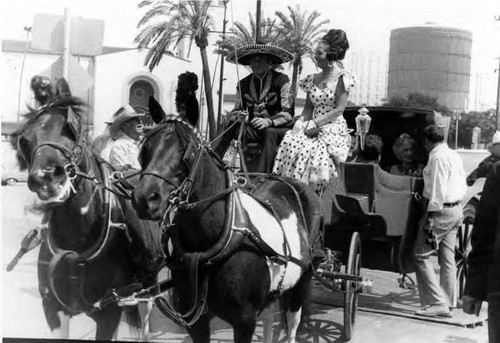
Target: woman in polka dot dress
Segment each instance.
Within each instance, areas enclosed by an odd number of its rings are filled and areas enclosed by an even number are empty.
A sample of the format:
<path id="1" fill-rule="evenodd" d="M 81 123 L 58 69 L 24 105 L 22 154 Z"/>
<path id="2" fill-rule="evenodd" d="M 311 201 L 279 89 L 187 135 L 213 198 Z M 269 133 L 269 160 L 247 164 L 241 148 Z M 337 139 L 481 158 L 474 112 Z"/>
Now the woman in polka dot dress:
<path id="1" fill-rule="evenodd" d="M 304 110 L 292 129 L 285 136 L 281 144 L 274 163 L 273 174 L 294 177 L 311 186 L 315 191 L 320 192 L 330 181 L 334 177 L 338 176 L 337 170 L 339 162 L 344 162 L 348 155 L 351 140 L 343 113 L 347 103 L 349 92 L 355 84 L 354 77 L 343 68 L 341 61 L 344 57 L 349 45 L 345 32 L 341 30 L 330 30 L 319 43 L 315 51 L 314 59 L 321 72 L 309 75 L 300 82 L 300 86 L 307 94 Z"/>

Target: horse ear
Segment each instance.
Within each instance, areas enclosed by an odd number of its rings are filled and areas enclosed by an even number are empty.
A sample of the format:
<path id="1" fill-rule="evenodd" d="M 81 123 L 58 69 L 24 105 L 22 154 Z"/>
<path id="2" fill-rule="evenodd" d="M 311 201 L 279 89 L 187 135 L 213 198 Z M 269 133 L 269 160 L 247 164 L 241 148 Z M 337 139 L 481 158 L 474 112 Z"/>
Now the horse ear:
<path id="1" fill-rule="evenodd" d="M 56 96 L 65 97 L 71 97 L 71 93 L 69 85 L 65 79 L 63 78 L 58 78 L 55 84 L 55 94 Z"/>
<path id="2" fill-rule="evenodd" d="M 166 115 L 161 106 L 156 100 L 154 97 L 150 96 L 148 104 L 149 111 L 152 118 L 155 123 L 158 124 L 162 122 L 166 117 Z"/>

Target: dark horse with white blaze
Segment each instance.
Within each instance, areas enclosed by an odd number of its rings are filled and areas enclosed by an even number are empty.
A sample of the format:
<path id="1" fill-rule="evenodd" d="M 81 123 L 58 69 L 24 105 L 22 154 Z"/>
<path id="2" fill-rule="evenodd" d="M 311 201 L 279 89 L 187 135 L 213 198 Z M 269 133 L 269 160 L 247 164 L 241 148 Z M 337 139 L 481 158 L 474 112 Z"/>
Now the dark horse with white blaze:
<path id="1" fill-rule="evenodd" d="M 52 331 L 61 329 L 61 313 L 65 319 L 80 313 L 85 313 L 97 323 L 96 340 L 111 340 L 119 324 L 123 308 L 116 305 L 111 293 L 114 289 L 119 293 L 134 284 L 148 286 L 156 282 L 156 277 L 161 261 L 161 249 L 154 250 L 154 236 L 158 230 L 152 223 L 139 220 L 131 206 L 130 201 L 116 195 L 110 182 L 111 167 L 90 150 L 83 125 L 84 121 L 81 102 L 67 95 L 57 96 L 41 109 L 26 115 L 28 120 L 16 134 L 19 163 L 29 169 L 28 188 L 36 193 L 41 201 L 48 230 L 39 252 L 38 265 L 39 288 L 46 320 Z M 139 319 L 136 307 L 126 311 L 130 318 Z"/>
<path id="2" fill-rule="evenodd" d="M 193 128 L 197 124 L 188 111 L 184 117 L 166 116 L 158 103 L 151 97 L 149 106 L 151 115 L 158 126 L 146 135 L 139 158 L 142 168 L 141 178 L 133 192 L 133 205 L 141 218 L 162 221 L 166 236 L 165 243 L 172 270 L 174 289 L 171 307 L 166 300 L 157 302 L 162 311 L 186 326 L 194 342 L 210 342 L 209 319 L 218 316 L 233 326 L 235 343 L 251 342 L 256 325 L 257 314 L 279 295 L 286 295 L 288 305 L 287 320 L 289 341 L 294 343 L 297 328 L 300 321 L 301 307 L 306 297 L 312 275 L 310 241 L 318 235 L 320 203 L 316 194 L 305 185 L 294 179 L 263 176 L 255 179 L 251 186 L 245 184 L 245 178 L 233 174 L 210 148 L 203 144 Z"/>

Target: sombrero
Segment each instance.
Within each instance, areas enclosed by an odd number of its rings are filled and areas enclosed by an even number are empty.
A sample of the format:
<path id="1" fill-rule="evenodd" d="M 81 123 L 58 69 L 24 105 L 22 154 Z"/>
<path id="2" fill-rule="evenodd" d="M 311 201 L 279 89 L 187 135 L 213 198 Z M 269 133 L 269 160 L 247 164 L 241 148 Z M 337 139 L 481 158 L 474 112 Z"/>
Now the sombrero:
<path id="1" fill-rule="evenodd" d="M 249 45 L 243 46 L 234 51 L 227 56 L 226 61 L 233 63 L 238 63 L 244 65 L 249 65 L 252 56 L 259 55 L 265 55 L 269 56 L 272 60 L 272 64 L 280 64 L 288 62 L 293 59 L 293 55 L 285 49 L 278 47 L 269 45 L 261 44 L 253 44 Z"/>
<path id="2" fill-rule="evenodd" d="M 492 146 L 496 144 L 500 144 L 500 131 L 496 131 L 494 135 L 493 136 L 492 141 L 486 146 L 487 150 L 491 150 Z"/>
<path id="3" fill-rule="evenodd" d="M 114 119 L 110 126 L 109 131 L 113 139 L 119 138 L 121 130 L 120 127 L 123 123 L 129 120 L 142 117 L 144 115 L 138 114 L 130 105 L 126 105 L 122 107 L 113 115 Z"/>

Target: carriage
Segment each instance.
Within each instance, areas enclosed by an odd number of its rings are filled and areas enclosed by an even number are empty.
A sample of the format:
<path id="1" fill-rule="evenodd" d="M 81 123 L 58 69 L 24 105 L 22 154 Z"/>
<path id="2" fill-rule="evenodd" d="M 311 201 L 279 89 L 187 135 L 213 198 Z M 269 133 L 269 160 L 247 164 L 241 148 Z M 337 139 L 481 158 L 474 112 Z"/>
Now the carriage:
<path id="1" fill-rule="evenodd" d="M 360 275 L 361 266 L 372 269 L 403 273 L 402 286 L 407 282 L 415 283 L 406 275 L 414 271 L 411 253 L 419 222 L 424 214 L 418 203 L 424 186 L 422 177 L 390 175 L 382 172 L 373 164 L 365 163 L 345 162 L 340 166 L 343 177 L 339 183 L 332 183 L 323 191 L 321 204 L 323 213 L 322 235 L 325 257 L 316 272 L 315 276 L 319 283 L 335 291 L 345 292 L 344 311 L 344 335 L 347 339 L 351 338 L 354 323 L 358 296 L 370 282 Z M 416 161 L 425 164 L 428 157 L 423 145 L 423 130 L 427 125 L 436 124 L 445 126 L 447 135 L 449 128 L 449 119 L 431 110 L 395 107 L 367 107 L 371 118 L 369 134 L 375 134 L 381 137 L 384 144 L 380 166 L 385 171 L 398 162 L 391 147 L 397 137 L 404 133 L 410 134 L 417 142 L 415 157 Z M 457 278 L 456 299 L 462 298 L 467 270 L 467 257 L 471 250 L 470 241 L 474 220 L 474 198 L 470 198 L 464 205 L 462 226 L 458 229 L 455 257 L 457 268 Z M 258 144 L 251 144 L 242 151 L 247 165 L 252 165 L 260 152 Z M 344 112 L 344 116 L 350 129 L 356 130 L 356 118 L 359 114 L 360 107 L 347 107 Z"/>
<path id="2" fill-rule="evenodd" d="M 79 306 L 80 296 L 67 307 L 65 301 L 57 300 L 71 314 L 84 310 L 94 314 L 110 306 L 135 306 L 139 302 L 152 296 L 162 312 L 187 327 L 194 340 L 206 341 L 208 327 L 207 304 L 222 304 L 236 294 L 230 294 L 232 285 L 238 284 L 241 289 L 254 284 L 260 291 L 256 304 L 234 304 L 213 309 L 224 319 L 232 323 L 235 329 L 235 341 L 248 342 L 255 327 L 254 307 L 264 308 L 269 299 L 267 286 L 277 280 L 276 296 L 287 287 L 297 298 L 290 301 L 290 308 L 296 314 L 302 303 L 306 287 L 311 276 L 331 290 L 344 293 L 344 322 L 345 336 L 348 340 L 352 334 L 359 293 L 371 283 L 360 275 L 362 265 L 376 269 L 405 271 L 404 247 L 410 244 L 420 214 L 414 200 L 422 187 L 422 180 L 417 178 L 395 177 L 383 180 L 372 165 L 346 163 L 341 166 L 343 183 L 330 185 L 317 202 L 304 185 L 292 179 L 282 180 L 264 175 L 235 174 L 227 171 L 227 167 L 195 133 L 194 123 L 167 117 L 153 98 L 152 105 L 160 123 L 147 136 L 140 157 L 143 167 L 140 180 L 135 184 L 132 203 L 140 219 L 160 220 L 164 230 L 171 233 L 161 242 L 167 256 L 175 242 L 182 251 L 180 261 L 184 266 L 184 272 L 172 268 L 172 278 L 149 288 L 135 289 L 132 282 L 140 277 L 140 269 L 126 279 L 100 290 L 93 305 L 86 300 L 84 306 Z M 105 197 L 108 191 L 117 192 L 110 184 L 110 175 L 101 180 L 82 171 L 82 148 L 89 160 L 93 158 L 83 138 L 81 119 L 63 105 L 58 105 L 56 112 L 37 112 L 30 122 L 57 119 L 57 127 L 65 134 L 66 140 L 59 143 L 39 141 L 34 132 L 29 137 L 26 133 L 17 141 L 20 152 L 28 156 L 41 149 L 58 157 L 58 166 L 40 169 L 48 176 L 58 171 L 57 182 L 71 184 L 75 178 L 91 186 L 84 204 L 100 205 L 92 200 L 99 189 Z M 369 108 L 372 116 L 372 133 L 380 134 L 385 144 L 381 167 L 390 165 L 395 160 L 389 147 L 400 132 L 408 132 L 421 143 L 423 127 L 438 120 L 433 112 L 408 109 L 383 109 Z M 64 250 L 51 260 L 50 282 L 64 263 L 83 276 L 87 260 L 69 250 Z M 324 253 L 320 260 L 311 258 L 308 251 L 307 228 L 317 224 Z M 282 275 L 263 284 L 260 278 L 245 280 L 241 265 L 251 266 L 256 276 L 267 270 L 264 257 Z M 172 294 L 172 300 L 187 299 L 191 293 L 197 296 L 182 305 L 183 313 L 179 314 L 159 293 L 167 291 L 177 282 L 192 287 L 177 287 L 178 294 Z M 457 264 L 465 262 L 470 234 L 470 218 L 465 218 L 457 251 Z M 291 237 L 283 237 L 273 246 L 265 238 L 266 230 L 273 225 L 276 231 L 296 230 Z M 114 224 L 117 228 L 106 227 L 121 236 L 119 243 L 130 239 L 130 232 Z M 344 115 L 352 129 L 358 108 L 348 108 Z M 186 211 L 176 224 L 169 219 L 175 208 Z M 285 281 L 283 269 L 287 264 L 297 273 Z M 255 224 L 266 228 L 257 232 L 236 224 Z M 264 222 L 245 208 L 249 204 L 266 218 Z M 322 213 L 318 221 L 307 213 L 320 209 Z M 245 187 L 253 188 L 254 197 L 238 191 Z M 210 279 L 200 269 L 207 269 L 219 277 Z M 296 331 L 299 318 L 290 317 L 292 329 Z M 174 168 L 180 169 L 172 177 L 163 175 Z M 214 208 L 207 217 L 200 208 Z M 191 231 L 208 225 L 209 232 Z M 423 162 L 426 158 L 422 149 L 417 152 Z M 80 209 L 80 215 L 86 215 L 88 205 Z M 302 260 L 293 257 L 293 249 L 302 256 Z M 112 333 L 114 323 L 107 329 L 106 337 Z M 50 287 L 54 294 L 59 286 L 55 284 Z M 459 266 L 461 279 L 466 271 Z M 174 163 L 174 166 L 165 167 L 162 163 Z M 368 260 L 361 254 L 362 250 L 367 252 Z M 70 293 L 66 296 L 70 302 L 74 294 Z M 54 140 L 59 139 L 58 132 L 54 132 Z M 215 231 L 213 227 L 222 227 L 223 231 Z M 143 287 L 152 281 L 149 276 Z M 244 211 L 235 209 L 242 204 Z M 195 192 L 194 187 L 205 187 Z M 255 184 L 266 185 L 260 189 Z M 168 153 L 172 158 L 163 158 Z M 387 249 L 380 249 L 382 243 Z"/>

